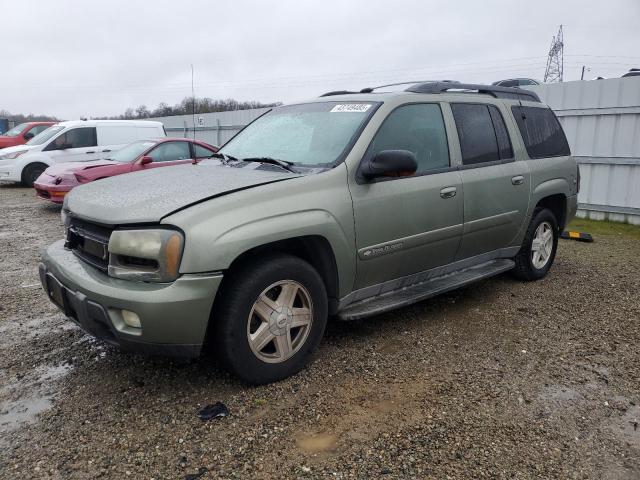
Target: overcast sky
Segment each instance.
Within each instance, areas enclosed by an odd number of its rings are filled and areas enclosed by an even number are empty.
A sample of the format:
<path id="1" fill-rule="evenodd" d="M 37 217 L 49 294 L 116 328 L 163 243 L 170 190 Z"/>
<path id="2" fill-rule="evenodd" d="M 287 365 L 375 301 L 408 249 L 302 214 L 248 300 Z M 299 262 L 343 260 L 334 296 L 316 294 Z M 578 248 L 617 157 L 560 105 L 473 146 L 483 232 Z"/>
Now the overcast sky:
<path id="1" fill-rule="evenodd" d="M 194 65 L 196 96 L 287 102 L 315 96 L 329 90 L 372 86 L 395 81 L 426 79 L 453 79 L 485 83 L 515 76 L 542 79 L 551 39 L 560 24 L 564 25 L 565 57 L 565 81 L 579 79 L 582 64 L 590 68 L 585 77 L 618 77 L 632 67 L 640 67 L 640 0 L 547 0 L 523 1 L 459 0 L 454 2 L 419 0 L 321 0 L 235 1 L 157 0 L 44 0 L 2 1 L 0 36 L 0 108 L 16 113 L 47 113 L 63 119 L 117 114 L 143 103 L 152 109 L 162 102 L 173 104 L 191 93 L 190 63 Z"/>

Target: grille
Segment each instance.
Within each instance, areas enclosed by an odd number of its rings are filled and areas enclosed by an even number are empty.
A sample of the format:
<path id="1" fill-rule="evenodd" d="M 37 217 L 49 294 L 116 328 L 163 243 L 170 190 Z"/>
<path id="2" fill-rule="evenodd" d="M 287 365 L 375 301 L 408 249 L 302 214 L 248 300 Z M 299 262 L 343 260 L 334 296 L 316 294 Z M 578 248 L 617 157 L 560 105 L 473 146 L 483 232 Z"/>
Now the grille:
<path id="1" fill-rule="evenodd" d="M 75 218 L 71 218 L 70 224 L 67 230 L 65 247 L 71 250 L 80 258 L 87 263 L 101 270 L 106 272 L 108 267 L 108 246 L 109 240 L 112 230 L 111 228 L 80 220 Z"/>

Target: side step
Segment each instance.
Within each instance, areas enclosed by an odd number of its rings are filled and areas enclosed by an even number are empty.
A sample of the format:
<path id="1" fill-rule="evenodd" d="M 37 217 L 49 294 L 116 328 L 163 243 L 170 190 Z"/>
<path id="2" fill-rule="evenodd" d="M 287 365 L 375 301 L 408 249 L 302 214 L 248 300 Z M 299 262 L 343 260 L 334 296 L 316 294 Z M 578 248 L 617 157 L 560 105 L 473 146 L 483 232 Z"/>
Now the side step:
<path id="1" fill-rule="evenodd" d="M 381 313 L 424 300 L 479 280 L 500 274 L 514 268 L 515 262 L 508 259 L 499 259 L 490 261 L 416 284 L 353 303 L 349 305 L 343 310 L 337 313 L 342 320 L 354 320 Z"/>

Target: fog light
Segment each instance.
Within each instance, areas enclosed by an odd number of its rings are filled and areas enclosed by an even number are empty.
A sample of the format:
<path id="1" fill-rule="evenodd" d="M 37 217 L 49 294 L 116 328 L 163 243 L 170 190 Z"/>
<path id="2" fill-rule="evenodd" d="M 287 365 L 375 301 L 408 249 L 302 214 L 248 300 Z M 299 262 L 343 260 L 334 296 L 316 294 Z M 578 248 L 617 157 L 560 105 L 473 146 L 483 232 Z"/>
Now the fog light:
<path id="1" fill-rule="evenodd" d="M 121 310 L 122 317 L 126 325 L 130 327 L 137 328 L 141 328 L 141 322 L 139 317 L 136 313 L 126 310 Z"/>

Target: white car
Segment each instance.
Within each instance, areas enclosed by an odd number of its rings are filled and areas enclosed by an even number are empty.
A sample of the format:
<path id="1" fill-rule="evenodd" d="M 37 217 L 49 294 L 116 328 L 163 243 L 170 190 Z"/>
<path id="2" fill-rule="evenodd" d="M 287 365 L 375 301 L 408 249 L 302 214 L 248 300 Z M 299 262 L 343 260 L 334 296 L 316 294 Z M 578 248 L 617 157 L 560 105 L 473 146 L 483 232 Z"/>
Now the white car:
<path id="1" fill-rule="evenodd" d="M 6 148 L 0 151 L 0 180 L 20 182 L 25 185 L 32 186 L 34 182 L 48 166 L 64 162 L 80 162 L 106 159 L 116 150 L 136 140 L 167 137 L 162 122 L 134 120 L 82 120 L 61 122 L 45 130 L 30 140 L 27 144 Z"/>

